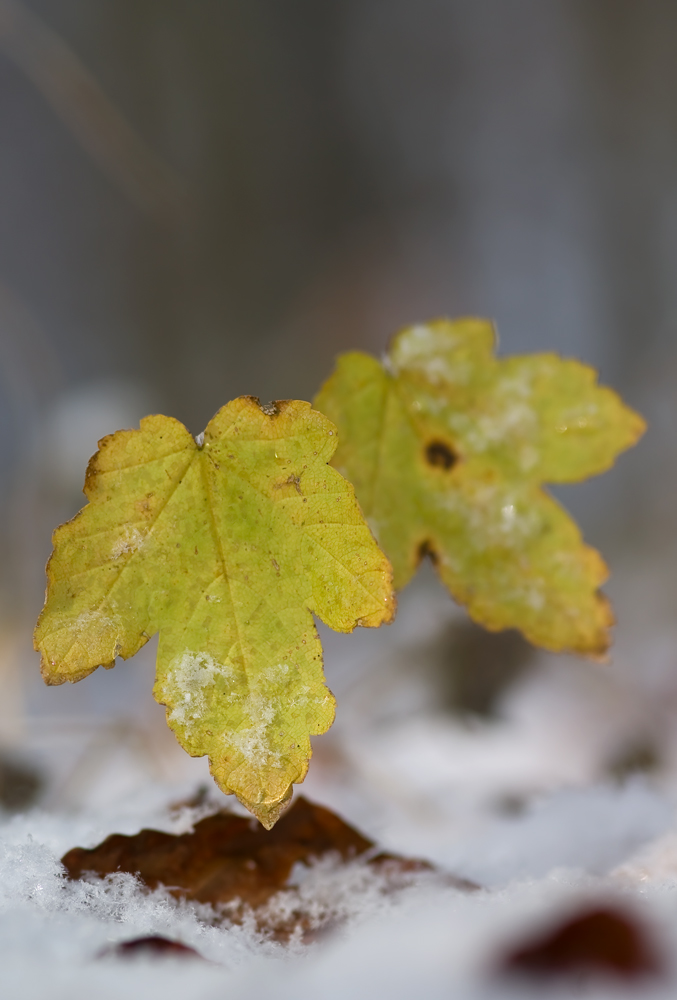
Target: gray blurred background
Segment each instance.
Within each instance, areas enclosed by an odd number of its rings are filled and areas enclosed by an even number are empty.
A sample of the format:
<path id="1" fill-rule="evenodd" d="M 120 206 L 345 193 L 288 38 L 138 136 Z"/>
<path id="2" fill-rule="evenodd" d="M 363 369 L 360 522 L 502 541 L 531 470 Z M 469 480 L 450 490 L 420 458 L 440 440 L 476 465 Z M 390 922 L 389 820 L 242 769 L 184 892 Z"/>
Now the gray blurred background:
<path id="1" fill-rule="evenodd" d="M 0 619 L 5 692 L 0 735 L 8 746 L 24 738 L 31 718 L 99 712 L 120 719 L 129 715 L 131 664 L 74 688 L 41 690 L 29 632 L 41 605 L 51 529 L 79 509 L 84 469 L 99 437 L 157 410 L 179 417 L 196 434 L 222 404 L 239 394 L 310 399 L 342 349 L 381 351 L 399 326 L 442 314 L 476 313 L 496 319 L 503 352 L 553 350 L 588 361 L 651 421 L 651 433 L 608 476 L 559 493 L 616 572 L 610 589 L 625 617 L 626 674 L 613 682 L 626 694 L 645 684 L 645 642 L 661 635 L 659 702 L 677 686 L 677 660 L 673 652 L 675 557 L 677 305 L 677 4 L 663 0 L 163 0 L 0 0 Z"/>

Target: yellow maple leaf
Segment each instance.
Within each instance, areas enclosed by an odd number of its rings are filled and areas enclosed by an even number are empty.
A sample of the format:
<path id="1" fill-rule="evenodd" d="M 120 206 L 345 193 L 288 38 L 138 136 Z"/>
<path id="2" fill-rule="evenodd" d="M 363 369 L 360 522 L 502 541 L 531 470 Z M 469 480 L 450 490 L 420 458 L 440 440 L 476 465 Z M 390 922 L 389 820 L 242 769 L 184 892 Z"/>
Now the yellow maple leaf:
<path id="1" fill-rule="evenodd" d="M 466 606 L 471 617 L 491 630 L 516 627 L 533 643 L 555 651 L 570 650 L 599 657 L 607 650 L 613 616 L 608 602 L 598 591 L 609 573 L 599 553 L 583 543 L 578 527 L 559 504 L 541 488 L 543 483 L 574 482 L 609 468 L 618 453 L 634 444 L 646 428 L 643 420 L 607 388 L 597 386 L 596 373 L 589 366 L 548 353 L 496 359 L 493 327 L 487 320 L 467 318 L 454 321 L 440 320 L 406 329 L 396 336 L 383 363 L 358 351 L 339 358 L 336 370 L 317 395 L 315 405 L 338 426 L 340 444 L 333 463 L 352 482 L 367 520 L 392 564 L 396 589 L 406 585 L 424 555 L 429 554 L 454 598 Z"/>
<path id="2" fill-rule="evenodd" d="M 350 484 L 327 464 L 337 444 L 336 428 L 306 402 L 287 401 L 262 407 L 254 397 L 242 397 L 221 408 L 197 443 L 181 423 L 164 415 L 144 418 L 138 431 L 120 431 L 103 439 L 88 468 L 85 489 L 89 503 L 73 520 L 57 529 L 49 565 L 47 600 L 35 631 L 35 646 L 42 654 L 42 673 L 48 685 L 80 680 L 100 665 L 112 667 L 116 657 L 130 658 L 155 632 L 160 632 L 155 698 L 167 707 L 168 722 L 184 748 L 193 756 L 209 755 L 211 771 L 223 792 L 233 792 L 269 828 L 291 796 L 292 784 L 303 780 L 311 753 L 309 735 L 325 732 L 333 721 L 335 703 L 324 683 L 321 647 L 311 612 L 337 631 L 350 632 L 356 625 L 377 626 L 393 618 L 392 571 L 364 521 Z"/>

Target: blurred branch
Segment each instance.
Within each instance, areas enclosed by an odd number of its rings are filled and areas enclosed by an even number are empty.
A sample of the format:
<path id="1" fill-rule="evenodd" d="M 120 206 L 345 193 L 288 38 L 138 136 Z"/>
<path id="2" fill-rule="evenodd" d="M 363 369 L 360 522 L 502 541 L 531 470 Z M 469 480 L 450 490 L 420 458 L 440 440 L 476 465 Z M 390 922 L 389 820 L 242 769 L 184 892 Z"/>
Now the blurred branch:
<path id="1" fill-rule="evenodd" d="M 103 92 L 96 81 L 79 59 L 57 34 L 16 0 L 0 0 L 0 49 L 30 80 L 87 152 L 109 178 L 139 209 L 163 222 L 177 223 L 186 220 L 190 210 L 190 200 L 180 177 L 152 151 Z"/>

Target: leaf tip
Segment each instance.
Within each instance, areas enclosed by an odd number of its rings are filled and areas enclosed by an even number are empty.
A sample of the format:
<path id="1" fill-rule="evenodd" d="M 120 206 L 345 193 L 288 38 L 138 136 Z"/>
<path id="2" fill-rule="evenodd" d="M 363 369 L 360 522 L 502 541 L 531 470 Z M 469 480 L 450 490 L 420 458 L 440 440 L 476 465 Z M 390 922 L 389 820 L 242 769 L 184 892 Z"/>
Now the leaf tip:
<path id="1" fill-rule="evenodd" d="M 377 612 L 358 618 L 354 623 L 354 627 L 378 628 L 383 625 L 388 625 L 392 624 L 396 616 L 397 608 L 397 601 L 394 591 L 389 598 L 387 595 L 383 600 L 383 605 Z"/>
<path id="2" fill-rule="evenodd" d="M 628 411 L 630 424 L 629 433 L 631 437 L 631 446 L 637 443 L 644 435 L 649 427 L 648 422 L 639 412 L 629 407 L 625 407 Z"/>
<path id="3" fill-rule="evenodd" d="M 274 802 L 251 802 L 239 797 L 243 805 L 256 817 L 266 830 L 271 830 L 284 812 L 288 809 L 291 804 L 293 795 L 293 786 L 290 784 L 282 798 Z"/>
<path id="4" fill-rule="evenodd" d="M 34 648 L 41 654 L 40 663 L 40 670 L 43 681 L 49 686 L 57 686 L 65 683 L 65 678 L 56 672 L 54 662 L 49 660 L 44 651 L 41 650 L 38 645 L 34 641 Z"/>

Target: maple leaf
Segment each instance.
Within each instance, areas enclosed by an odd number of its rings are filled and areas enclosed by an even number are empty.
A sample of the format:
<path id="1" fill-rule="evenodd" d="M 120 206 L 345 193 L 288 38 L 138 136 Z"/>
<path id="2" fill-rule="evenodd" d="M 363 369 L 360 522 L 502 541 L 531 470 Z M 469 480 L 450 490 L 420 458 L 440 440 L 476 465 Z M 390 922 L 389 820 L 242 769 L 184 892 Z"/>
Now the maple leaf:
<path id="1" fill-rule="evenodd" d="M 89 502 L 73 520 L 57 529 L 48 570 L 47 600 L 35 630 L 35 646 L 42 654 L 42 673 L 48 685 L 80 680 L 100 665 L 112 667 L 116 657 L 130 658 L 157 631 L 159 636 L 155 698 L 167 707 L 168 722 L 183 747 L 193 756 L 208 755 L 213 776 L 224 793 L 234 792 L 265 826 L 271 827 L 291 795 L 292 783 L 303 781 L 311 753 L 309 735 L 325 732 L 333 722 L 335 703 L 323 679 L 321 646 L 310 612 L 338 631 L 349 632 L 357 625 L 376 626 L 393 618 L 391 569 L 364 521 L 350 484 L 327 464 L 337 444 L 336 428 L 306 402 L 286 401 L 262 407 L 254 397 L 240 397 L 219 410 L 197 442 L 179 421 L 165 416 L 147 416 L 136 431 L 120 431 L 103 439 L 88 468 L 84 490 Z"/>
<path id="2" fill-rule="evenodd" d="M 541 488 L 543 483 L 573 482 L 609 468 L 619 452 L 637 442 L 646 424 L 609 389 L 597 386 L 595 370 L 574 360 L 564 360 L 552 353 L 497 359 L 494 355 L 494 332 L 490 321 L 467 318 L 454 321 L 440 320 L 406 329 L 396 336 L 383 363 L 359 351 L 339 357 L 336 370 L 317 395 L 315 405 L 338 426 L 340 444 L 333 462 L 351 481 L 368 522 L 393 565 L 395 588 L 403 588 L 427 553 L 455 599 L 466 606 L 471 617 L 491 630 L 518 628 L 533 643 L 555 651 L 568 650 L 599 656 L 608 648 L 612 613 L 599 588 L 609 574 L 600 554 L 584 544 L 578 528 L 561 506 Z"/>

